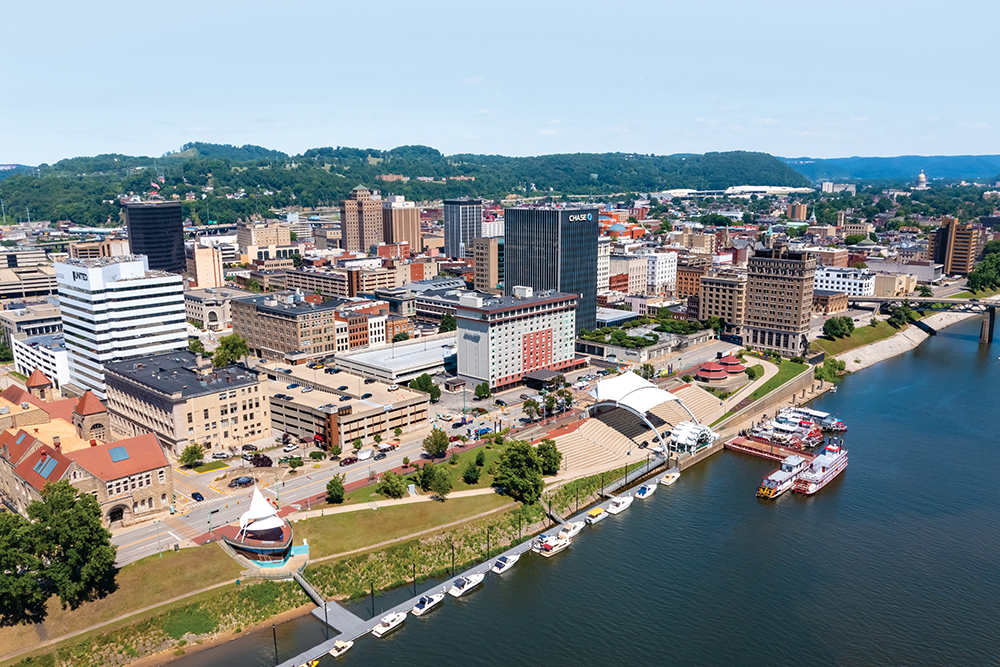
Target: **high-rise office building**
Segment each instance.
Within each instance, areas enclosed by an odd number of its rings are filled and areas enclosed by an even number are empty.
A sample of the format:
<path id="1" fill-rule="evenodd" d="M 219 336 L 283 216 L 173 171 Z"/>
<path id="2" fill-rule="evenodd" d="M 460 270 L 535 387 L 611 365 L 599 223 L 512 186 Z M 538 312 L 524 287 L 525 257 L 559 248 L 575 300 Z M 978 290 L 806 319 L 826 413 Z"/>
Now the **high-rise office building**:
<path id="1" fill-rule="evenodd" d="M 805 356 L 809 345 L 806 334 L 808 330 L 812 313 L 816 261 L 810 253 L 789 251 L 783 245 L 756 251 L 748 261 L 747 301 L 743 343 L 752 349 L 773 350 L 786 357 Z"/>
<path id="2" fill-rule="evenodd" d="M 282 246 L 292 245 L 290 224 L 280 223 L 249 222 L 237 224 L 237 243 L 242 250 L 252 246 L 267 246 L 271 245 Z"/>
<path id="3" fill-rule="evenodd" d="M 186 267 L 183 232 L 182 208 L 180 202 L 157 202 L 153 203 L 125 203 L 127 229 L 131 253 L 147 256 L 149 269 L 179 273 L 184 272 Z"/>
<path id="4" fill-rule="evenodd" d="M 982 257 L 987 239 L 987 233 L 981 223 L 959 223 L 956 218 L 944 217 L 940 227 L 931 235 L 928 254 L 932 262 L 942 264 L 944 274 L 968 274 L 973 270 L 976 262 Z"/>
<path id="5" fill-rule="evenodd" d="M 384 241 L 383 234 L 383 214 L 381 197 L 362 186 L 358 186 L 353 189 L 346 200 L 342 201 L 340 208 L 342 243 L 342 247 L 351 252 L 363 252 L 367 253 L 369 248 Z"/>
<path id="6" fill-rule="evenodd" d="M 473 240 L 474 264 L 474 288 L 478 291 L 502 294 L 505 269 L 505 240 L 502 236 L 498 238 L 478 238 Z"/>
<path id="7" fill-rule="evenodd" d="M 386 243 L 396 243 L 407 242 L 414 253 L 421 253 L 423 246 L 420 230 L 420 211 L 413 202 L 407 202 L 403 196 L 394 195 L 386 198 L 382 205 L 383 221 L 383 236 Z"/>
<path id="8" fill-rule="evenodd" d="M 105 399 L 104 366 L 111 362 L 187 348 L 187 340 L 182 276 L 149 268 L 146 256 L 130 255 L 95 259 L 71 259 L 55 264 L 71 383 L 81 390 L 93 390 L 100 398 Z"/>
<path id="9" fill-rule="evenodd" d="M 198 288 L 217 288 L 225 285 L 223 270 L 222 252 L 214 247 L 203 246 L 195 242 L 194 244 L 185 248 L 187 273 L 193 277 Z"/>
<path id="10" fill-rule="evenodd" d="M 505 210 L 505 293 L 510 295 L 514 286 L 529 286 L 538 291 L 550 290 L 579 295 L 576 317 L 577 330 L 596 328 L 596 301 L 599 225 L 597 208 L 533 207 L 513 207 Z"/>
<path id="11" fill-rule="evenodd" d="M 482 200 L 465 198 L 445 200 L 443 204 L 444 236 L 444 255 L 453 258 L 461 258 L 472 255 L 472 243 L 474 239 L 483 237 L 483 211 Z"/>

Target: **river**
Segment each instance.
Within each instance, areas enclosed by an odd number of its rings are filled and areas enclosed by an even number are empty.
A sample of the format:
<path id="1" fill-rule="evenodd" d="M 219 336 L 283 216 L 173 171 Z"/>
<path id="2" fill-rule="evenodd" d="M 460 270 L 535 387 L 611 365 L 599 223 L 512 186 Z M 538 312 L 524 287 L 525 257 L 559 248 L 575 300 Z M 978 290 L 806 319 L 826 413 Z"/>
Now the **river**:
<path id="1" fill-rule="evenodd" d="M 848 425 L 849 468 L 813 498 L 788 494 L 772 502 L 754 498 L 760 478 L 775 466 L 771 462 L 729 452 L 716 455 L 625 513 L 584 530 L 567 552 L 546 561 L 528 554 L 504 577 L 490 575 L 481 589 L 460 600 L 451 599 L 425 618 L 413 618 L 387 639 L 362 638 L 340 662 L 346 665 L 453 665 L 493 667 L 533 663 L 549 665 L 683 665 L 687 667 L 802 663 L 821 665 L 1000 665 L 1000 482 L 997 425 L 1000 378 L 999 345 L 978 345 L 979 319 L 949 327 L 911 351 L 845 378 L 838 392 L 820 397 L 812 407 L 838 414 Z M 252 667 L 275 664 L 271 628 L 171 663 L 175 667 L 229 664 Z M 278 627 L 279 658 L 286 659 L 322 639 L 322 625 L 308 616 Z"/>

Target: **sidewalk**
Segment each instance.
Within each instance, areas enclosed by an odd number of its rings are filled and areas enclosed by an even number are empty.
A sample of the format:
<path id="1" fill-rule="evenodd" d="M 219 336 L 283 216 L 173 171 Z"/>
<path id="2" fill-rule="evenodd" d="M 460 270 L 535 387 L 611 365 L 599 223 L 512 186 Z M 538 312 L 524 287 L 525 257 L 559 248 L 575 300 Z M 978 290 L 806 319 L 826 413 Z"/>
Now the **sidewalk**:
<path id="1" fill-rule="evenodd" d="M 756 388 L 777 374 L 779 369 L 773 363 L 749 356 L 744 365 L 748 367 L 758 364 L 762 365 L 764 369 L 764 373 L 762 377 L 749 383 L 745 386 L 729 397 L 725 401 L 723 414 L 729 411 L 749 394 L 756 390 Z"/>
<path id="2" fill-rule="evenodd" d="M 414 503 L 435 501 L 436 495 L 424 495 L 410 496 L 399 499 L 388 499 L 338 507 L 323 508 L 318 510 L 311 510 L 294 512 L 287 514 L 287 519 L 291 522 L 323 516 L 365 510 L 376 510 L 382 507 L 400 506 Z M 471 489 L 449 493 L 447 498 L 458 498 L 493 494 L 497 492 L 491 487 L 481 489 Z"/>

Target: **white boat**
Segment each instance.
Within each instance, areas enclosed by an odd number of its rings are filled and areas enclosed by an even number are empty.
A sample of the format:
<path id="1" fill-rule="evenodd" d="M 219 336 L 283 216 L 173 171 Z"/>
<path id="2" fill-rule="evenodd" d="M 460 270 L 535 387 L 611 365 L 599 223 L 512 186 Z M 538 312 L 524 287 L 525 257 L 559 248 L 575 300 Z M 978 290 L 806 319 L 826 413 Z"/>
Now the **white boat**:
<path id="1" fill-rule="evenodd" d="M 456 579 L 453 583 L 452 588 L 448 591 L 450 595 L 457 598 L 463 595 L 482 583 L 485 576 L 483 573 L 477 573 Z"/>
<path id="2" fill-rule="evenodd" d="M 609 514 L 602 508 L 595 508 L 589 512 L 585 518 L 586 523 L 592 525 L 606 518 Z"/>
<path id="3" fill-rule="evenodd" d="M 670 468 L 658 482 L 662 485 L 666 485 L 668 486 L 674 484 L 680 476 L 680 471 L 676 468 Z"/>
<path id="4" fill-rule="evenodd" d="M 511 568 L 519 560 L 520 556 L 518 553 L 510 556 L 500 556 L 495 562 L 491 570 L 497 574 L 502 574 Z"/>
<path id="5" fill-rule="evenodd" d="M 556 537 L 564 539 L 572 538 L 580 532 L 585 525 L 583 521 L 571 522 L 564 524 Z"/>
<path id="6" fill-rule="evenodd" d="M 354 641 L 349 641 L 345 642 L 339 640 L 335 642 L 334 647 L 328 652 L 331 657 L 340 657 L 353 647 Z"/>
<path id="7" fill-rule="evenodd" d="M 809 460 L 797 455 L 790 455 L 783 459 L 780 467 L 764 477 L 757 493 L 757 498 L 775 499 L 794 486 L 800 474 L 809 467 Z"/>
<path id="8" fill-rule="evenodd" d="M 545 557 L 550 557 L 560 552 L 570 546 L 572 540 L 567 538 L 560 538 L 555 535 L 541 535 L 532 542 L 531 550 Z"/>
<path id="9" fill-rule="evenodd" d="M 628 509 L 634 500 L 634 496 L 617 496 L 612 499 L 610 504 L 607 509 L 608 513 L 616 515 Z"/>
<path id="10" fill-rule="evenodd" d="M 370 632 L 377 637 L 381 637 L 396 629 L 404 623 L 406 618 L 406 612 L 395 612 L 382 617 L 379 624 Z"/>
<path id="11" fill-rule="evenodd" d="M 446 595 L 442 594 L 432 594 L 421 596 L 418 601 L 414 606 L 410 612 L 415 616 L 420 616 L 430 611 L 443 601 Z"/>
<path id="12" fill-rule="evenodd" d="M 655 483 L 650 483 L 644 485 L 639 488 L 635 494 L 635 497 L 642 499 L 646 499 L 655 493 L 657 487 Z"/>
<path id="13" fill-rule="evenodd" d="M 796 480 L 793 490 L 799 493 L 810 495 L 815 493 L 831 481 L 847 467 L 848 461 L 848 451 L 835 444 L 829 444 L 824 449 L 822 453 L 813 459 L 808 469 L 802 472 Z"/>

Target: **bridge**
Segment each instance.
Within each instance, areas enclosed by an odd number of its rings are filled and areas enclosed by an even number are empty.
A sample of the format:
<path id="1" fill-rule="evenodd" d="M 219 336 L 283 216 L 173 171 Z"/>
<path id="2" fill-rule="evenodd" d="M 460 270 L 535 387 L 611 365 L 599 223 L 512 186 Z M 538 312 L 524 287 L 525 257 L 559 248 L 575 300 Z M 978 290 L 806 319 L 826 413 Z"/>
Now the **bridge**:
<path id="1" fill-rule="evenodd" d="M 921 311 L 927 310 L 978 313 L 982 313 L 983 317 L 980 335 L 980 343 L 990 343 L 993 338 L 995 326 L 997 308 L 1000 308 L 1000 302 L 983 300 L 974 298 L 920 297 L 886 297 L 864 296 L 848 296 L 848 304 L 853 305 L 859 305 L 870 304 L 878 308 L 895 306 L 908 305 L 912 310 Z"/>

